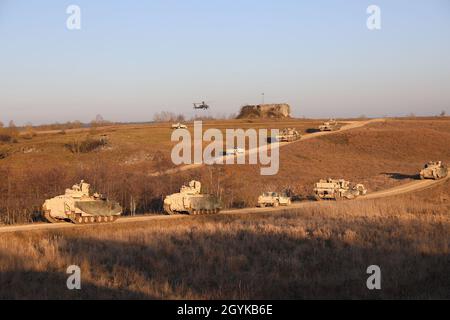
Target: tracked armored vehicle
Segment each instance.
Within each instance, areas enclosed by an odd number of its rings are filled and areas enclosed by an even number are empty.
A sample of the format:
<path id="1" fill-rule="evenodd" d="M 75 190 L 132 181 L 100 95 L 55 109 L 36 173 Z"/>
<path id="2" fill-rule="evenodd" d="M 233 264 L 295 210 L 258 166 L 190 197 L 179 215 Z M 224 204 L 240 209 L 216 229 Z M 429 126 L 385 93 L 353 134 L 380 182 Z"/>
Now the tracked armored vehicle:
<path id="1" fill-rule="evenodd" d="M 336 120 L 332 119 L 330 119 L 330 120 L 323 123 L 323 125 L 319 126 L 319 130 L 323 132 L 328 131 L 335 131 L 339 129 L 338 123 Z"/>
<path id="2" fill-rule="evenodd" d="M 352 186 L 350 182 L 342 179 L 337 180 L 331 179 L 324 180 L 320 180 L 317 184 L 316 182 L 314 190 L 316 200 L 339 200 L 346 199 L 350 200 L 367 194 L 367 189 L 361 184 L 357 184 Z"/>
<path id="3" fill-rule="evenodd" d="M 179 193 L 173 194 L 166 197 L 164 201 L 164 210 L 168 215 L 181 214 L 197 215 L 204 214 L 216 214 L 220 212 L 221 206 L 220 201 L 215 196 L 201 193 L 201 183 L 197 181 L 191 181 L 188 185 L 182 187 Z"/>
<path id="4" fill-rule="evenodd" d="M 438 180 L 447 177 L 448 173 L 448 168 L 441 162 L 443 161 L 439 161 L 435 162 L 431 161 L 425 165 L 423 170 L 420 173 L 420 178 L 423 179 L 431 179 Z"/>
<path id="5" fill-rule="evenodd" d="M 276 137 L 279 142 L 292 142 L 301 139 L 302 136 L 301 135 L 295 128 L 286 128 L 280 131 L 280 132 Z"/>
<path id="6" fill-rule="evenodd" d="M 46 200 L 42 208 L 44 217 L 49 223 L 70 222 L 77 224 L 88 224 L 112 222 L 116 221 L 122 213 L 122 207 L 116 202 L 108 200 L 98 193 L 90 194 L 90 185 L 82 181 L 78 184 L 76 184 L 70 189 L 66 189 L 65 194 Z"/>

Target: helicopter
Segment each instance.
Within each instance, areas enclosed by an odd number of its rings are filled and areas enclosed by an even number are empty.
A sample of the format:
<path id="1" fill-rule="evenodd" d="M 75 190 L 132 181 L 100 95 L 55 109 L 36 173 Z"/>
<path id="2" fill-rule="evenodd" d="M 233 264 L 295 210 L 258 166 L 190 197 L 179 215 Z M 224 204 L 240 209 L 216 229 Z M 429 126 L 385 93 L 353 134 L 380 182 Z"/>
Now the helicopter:
<path id="1" fill-rule="evenodd" d="M 193 103 L 194 107 L 194 109 L 198 109 L 207 110 L 211 107 L 203 101 L 204 102 L 198 103 Z"/>

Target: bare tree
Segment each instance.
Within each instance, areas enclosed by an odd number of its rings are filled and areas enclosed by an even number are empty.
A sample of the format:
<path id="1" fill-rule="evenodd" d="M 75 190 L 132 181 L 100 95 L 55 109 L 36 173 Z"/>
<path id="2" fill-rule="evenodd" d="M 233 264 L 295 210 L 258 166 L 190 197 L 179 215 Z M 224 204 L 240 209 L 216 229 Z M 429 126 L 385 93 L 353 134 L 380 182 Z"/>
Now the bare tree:
<path id="1" fill-rule="evenodd" d="M 95 122 L 99 124 L 101 124 L 105 122 L 105 121 L 102 115 L 100 114 L 98 114 L 95 119 Z"/>
<path id="2" fill-rule="evenodd" d="M 185 120 L 185 117 L 181 114 L 177 115 L 174 113 L 165 111 L 161 111 L 163 112 L 156 113 L 153 118 L 154 121 L 157 122 L 167 122 L 176 121 L 181 122 Z"/>

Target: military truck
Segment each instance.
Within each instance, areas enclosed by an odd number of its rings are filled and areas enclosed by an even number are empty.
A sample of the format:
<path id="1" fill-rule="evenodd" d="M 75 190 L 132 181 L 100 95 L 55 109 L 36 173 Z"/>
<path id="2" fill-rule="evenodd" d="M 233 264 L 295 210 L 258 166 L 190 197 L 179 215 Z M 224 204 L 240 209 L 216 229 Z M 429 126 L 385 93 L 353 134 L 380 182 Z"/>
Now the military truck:
<path id="1" fill-rule="evenodd" d="M 176 130 L 177 129 L 187 129 L 188 127 L 186 125 L 179 123 L 175 124 L 173 124 L 172 127 L 172 129 Z"/>
<path id="2" fill-rule="evenodd" d="M 164 210 L 168 215 L 181 214 L 197 215 L 204 214 L 216 214 L 220 212 L 221 208 L 221 203 L 215 196 L 208 194 L 201 194 L 201 183 L 198 181 L 191 181 L 188 185 L 182 186 L 179 193 L 177 193 L 167 196 L 164 200 Z"/>
<path id="3" fill-rule="evenodd" d="M 113 222 L 117 220 L 122 213 L 122 208 L 116 201 L 110 201 L 98 193 L 90 194 L 90 185 L 82 180 L 79 184 L 75 184 L 71 189 L 66 189 L 65 194 L 46 200 L 42 207 L 44 217 L 49 223 L 70 222 L 77 224 L 87 224 Z"/>
<path id="4" fill-rule="evenodd" d="M 350 182 L 343 179 L 324 179 L 315 184 L 314 192 L 316 200 L 330 200 L 353 199 L 367 194 L 367 189 L 361 184 L 352 185 Z"/>
<path id="5" fill-rule="evenodd" d="M 277 136 L 276 137 L 277 141 L 282 142 L 292 142 L 301 139 L 302 136 L 301 135 L 295 128 L 286 128 L 282 130 L 281 130 Z"/>
<path id="6" fill-rule="evenodd" d="M 264 207 L 268 206 L 277 207 L 281 205 L 284 206 L 290 206 L 291 204 L 291 198 L 287 196 L 287 195 L 283 193 L 281 194 L 274 192 L 266 192 L 259 196 L 258 201 L 258 207 L 264 208 Z"/>
<path id="7" fill-rule="evenodd" d="M 441 162 L 443 161 L 430 161 L 425 165 L 423 170 L 420 173 L 420 178 L 423 179 L 431 179 L 438 180 L 447 177 L 448 173 L 448 168 Z"/>
<path id="8" fill-rule="evenodd" d="M 323 132 L 326 131 L 335 131 L 339 129 L 337 120 L 331 119 L 330 120 L 323 123 L 323 125 L 319 126 L 319 130 Z"/>

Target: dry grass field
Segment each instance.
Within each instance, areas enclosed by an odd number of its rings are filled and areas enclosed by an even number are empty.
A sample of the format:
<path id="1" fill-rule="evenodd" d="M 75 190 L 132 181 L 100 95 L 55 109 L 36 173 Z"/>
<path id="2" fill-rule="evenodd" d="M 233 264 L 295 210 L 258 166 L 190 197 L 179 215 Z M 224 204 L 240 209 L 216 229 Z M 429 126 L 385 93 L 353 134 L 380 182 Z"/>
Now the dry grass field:
<path id="1" fill-rule="evenodd" d="M 269 189 L 276 190 L 290 190 L 300 198 L 306 198 L 311 195 L 313 183 L 321 178 L 340 177 L 365 184 L 371 192 L 387 188 L 416 179 L 418 171 L 426 161 L 437 159 L 450 163 L 450 118 L 435 118 L 431 119 L 394 119 L 357 129 L 292 144 L 282 149 L 279 175 L 264 177 L 260 175 L 258 166 L 245 165 L 239 166 L 207 167 L 160 178 L 151 177 L 151 173 L 162 172 L 173 167 L 170 158 L 171 147 L 176 143 L 170 142 L 170 124 L 113 126 L 94 130 L 77 129 L 61 134 L 57 131 L 35 135 L 32 139 L 19 138 L 17 143 L 0 143 L 0 148 L 9 150 L 6 157 L 0 160 L 0 223 L 8 224 L 35 221 L 44 200 L 64 192 L 65 188 L 82 179 L 86 180 L 103 193 L 119 201 L 128 214 L 131 201 L 137 203 L 137 213 L 157 212 L 161 210 L 161 201 L 164 195 L 177 191 L 180 185 L 193 178 L 202 180 L 205 190 L 220 197 L 226 208 L 254 206 L 258 194 Z M 206 122 L 204 128 L 273 128 L 296 127 L 304 133 L 316 128 L 321 121 L 296 119 L 284 121 L 273 121 L 239 120 Z M 102 139 L 106 134 L 107 144 L 86 152 L 75 152 L 68 147 Z"/>
<path id="2" fill-rule="evenodd" d="M 0 298 L 17 299 L 33 298 L 38 299 L 312 299 L 320 298 L 337 299 L 346 298 L 377 299 L 450 299 L 450 215 L 450 182 L 422 193 L 373 201 L 349 202 L 310 207 L 278 213 L 263 213 L 191 217 L 135 224 L 94 226 L 70 231 L 21 233 L 0 235 Z M 82 272 L 82 291 L 69 291 L 66 287 L 66 267 L 73 264 L 80 265 Z M 380 266 L 382 271 L 382 291 L 370 291 L 366 289 L 367 267 L 374 264 Z"/>
<path id="3" fill-rule="evenodd" d="M 233 299 L 394 298 L 450 298 L 450 185 L 448 181 L 434 188 L 411 194 L 378 200 L 316 204 L 276 213 L 226 214 L 216 216 L 184 217 L 140 223 L 94 226 L 67 230 L 0 234 L 0 298 L 24 299 L 28 298 L 83 299 L 119 298 L 128 299 Z M 252 207 L 261 191 L 290 189 L 303 201 L 311 196 L 313 183 L 320 178 L 333 177 L 364 183 L 372 193 L 415 180 L 419 169 L 429 160 L 442 160 L 450 164 L 450 118 L 413 119 L 391 119 L 349 131 L 299 142 L 282 148 L 279 175 L 271 177 L 260 176 L 258 166 L 205 167 L 168 176 L 152 177 L 149 173 L 170 169 L 170 125 L 116 126 L 91 130 L 67 130 L 64 135 L 58 131 L 41 133 L 31 138 L 18 137 L 16 143 L 2 142 L 0 148 L 7 149 L 7 156 L 0 160 L 0 223 L 9 224 L 37 221 L 41 204 L 45 199 L 59 194 L 78 180 L 85 179 L 101 191 L 122 204 L 127 215 L 130 199 L 138 202 L 138 213 L 160 213 L 163 196 L 178 190 L 181 184 L 194 178 L 201 180 L 207 191 L 220 196 L 226 208 Z M 232 128 L 273 128 L 296 127 L 305 133 L 318 126 L 319 120 L 294 120 L 282 122 L 241 121 L 207 122 L 205 127 Z M 66 267 L 74 264 L 82 267 L 82 290 L 74 292 L 66 289 Z M 379 265 L 383 271 L 382 290 L 374 292 L 366 289 L 367 267 L 373 264 Z M 107 144 L 86 152 L 73 152 L 66 146 L 92 139 L 100 139 L 107 134 Z"/>

